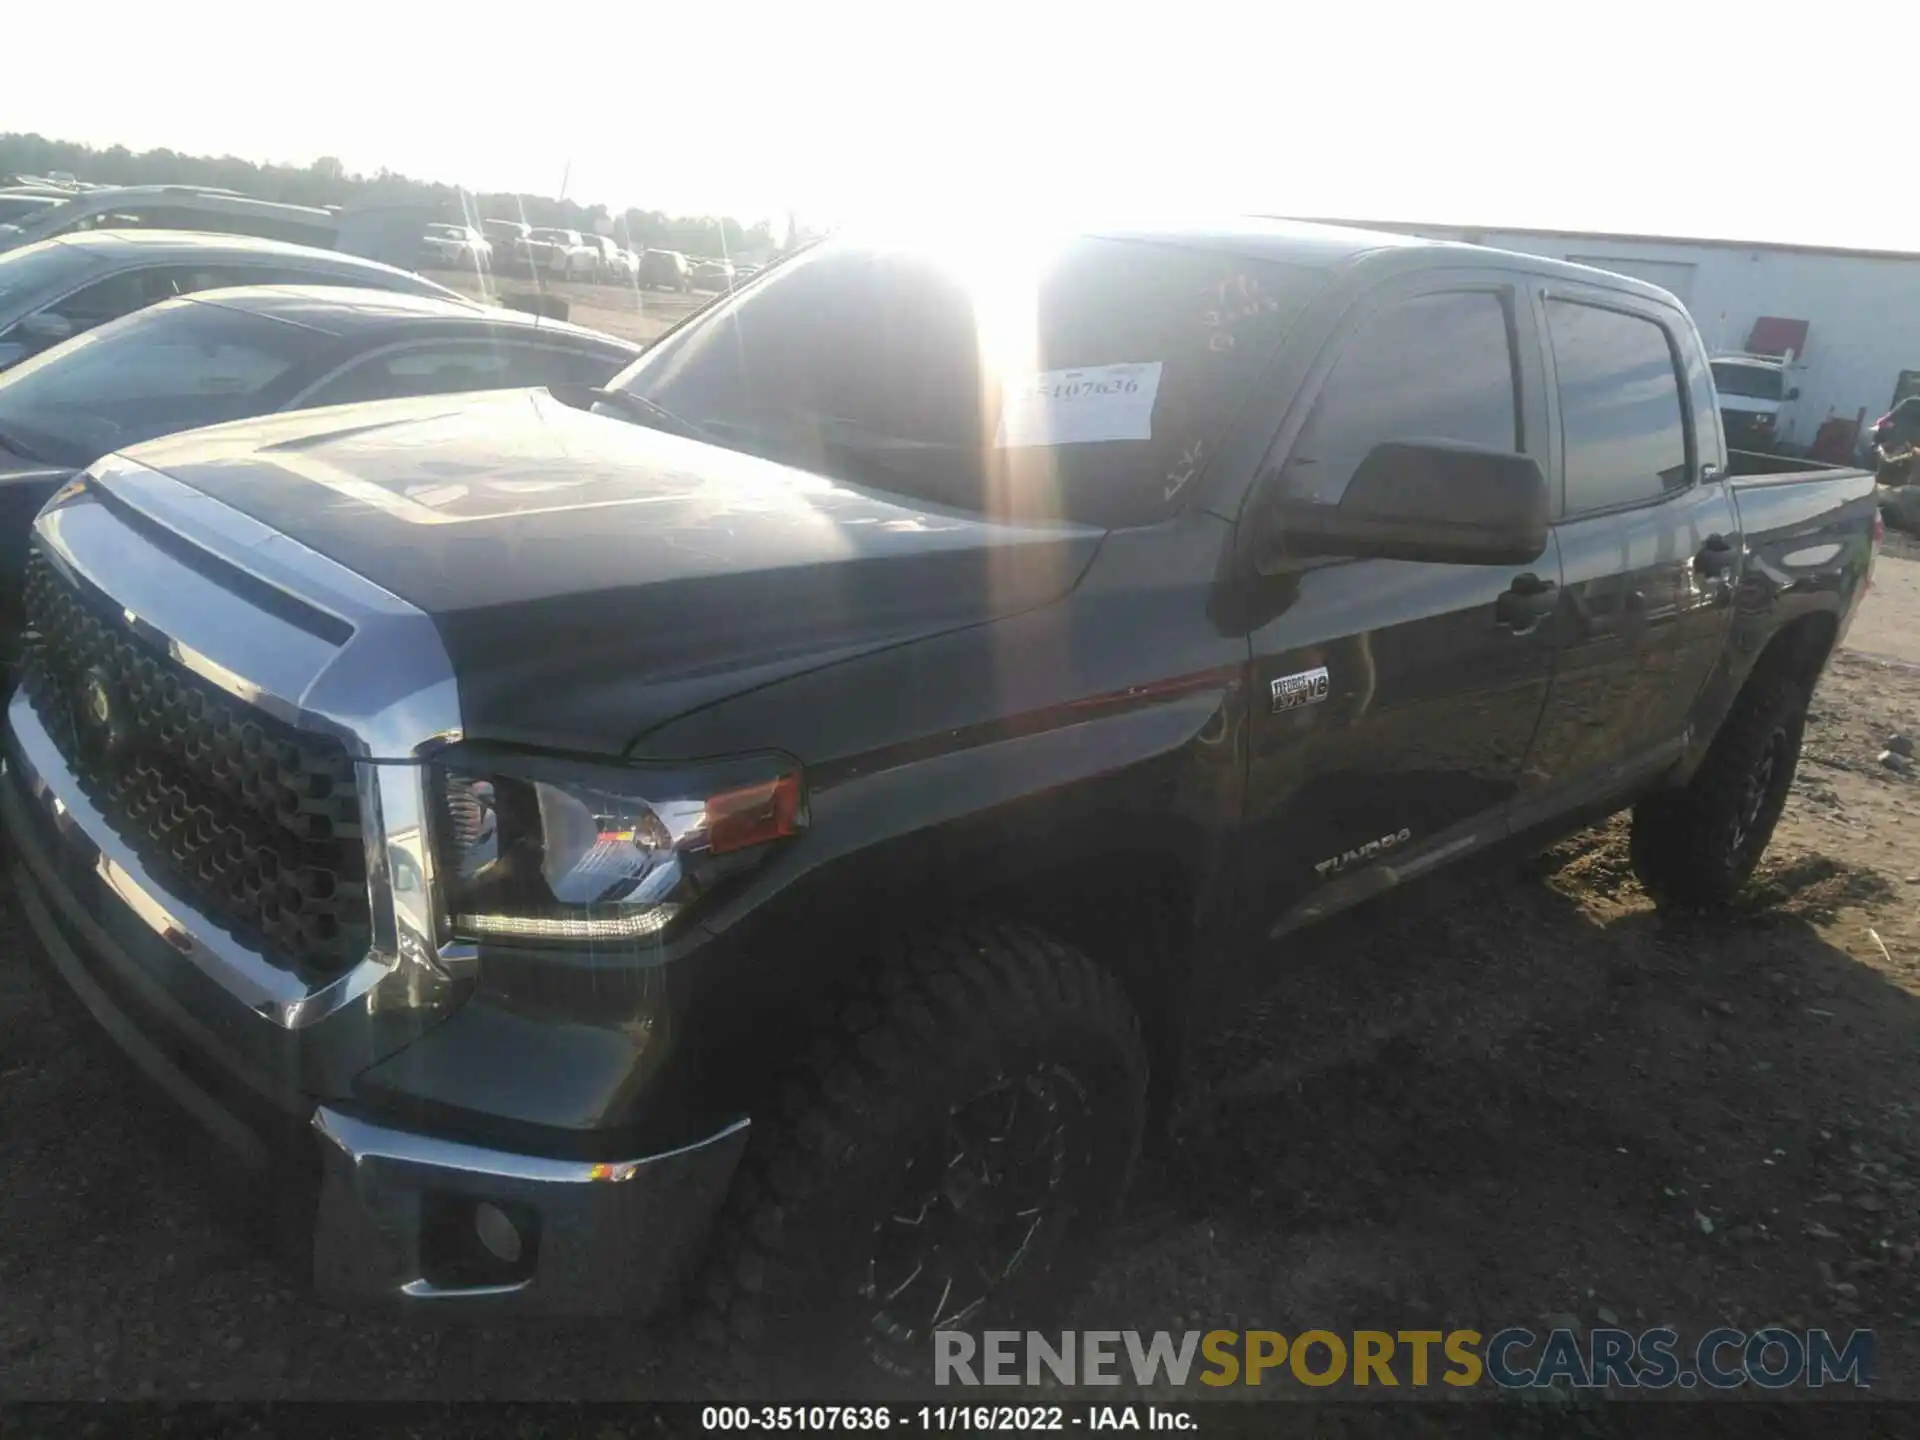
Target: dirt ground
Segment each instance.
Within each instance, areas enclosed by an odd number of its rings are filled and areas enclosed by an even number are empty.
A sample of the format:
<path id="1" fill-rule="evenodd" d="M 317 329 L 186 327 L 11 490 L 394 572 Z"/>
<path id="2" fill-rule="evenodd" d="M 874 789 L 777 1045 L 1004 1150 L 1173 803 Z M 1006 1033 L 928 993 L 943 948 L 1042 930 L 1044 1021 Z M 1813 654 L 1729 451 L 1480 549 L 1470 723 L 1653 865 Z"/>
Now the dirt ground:
<path id="1" fill-rule="evenodd" d="M 1623 822 L 1597 827 L 1527 865 L 1343 927 L 1275 959 L 1283 978 L 1204 1058 L 1197 1088 L 1068 1323 L 1086 1328 L 1431 1328 L 1668 1323 L 1691 1338 L 1718 1324 L 1875 1329 L 1878 1395 L 1920 1399 L 1920 914 L 1920 781 L 1878 761 L 1890 734 L 1920 735 L 1920 670 L 1847 650 L 1819 689 L 1794 797 L 1760 871 L 1733 915 L 1712 921 L 1658 918 L 1629 874 Z M 583 1398 L 710 1396 L 728 1389 L 676 1325 L 429 1327 L 315 1309 L 260 1244 L 247 1207 L 221 1187 L 208 1145 L 126 1085 L 92 1039 L 63 1029 L 27 971 L 0 964 L 0 1397 Z M 1920 660 L 1920 560 L 1886 555 L 1853 644 Z M 21 942 L 0 918 L 0 956 Z"/>

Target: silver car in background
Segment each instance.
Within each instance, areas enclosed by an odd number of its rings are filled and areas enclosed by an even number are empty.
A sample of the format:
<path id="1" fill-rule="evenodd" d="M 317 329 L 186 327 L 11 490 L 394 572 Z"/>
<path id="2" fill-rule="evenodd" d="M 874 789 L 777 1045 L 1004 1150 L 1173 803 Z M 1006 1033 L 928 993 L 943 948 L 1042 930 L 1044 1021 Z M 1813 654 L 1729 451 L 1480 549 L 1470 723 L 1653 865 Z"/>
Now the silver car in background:
<path id="1" fill-rule="evenodd" d="M 0 253 L 0 369 L 105 322 L 173 296 L 223 287 L 270 284 L 333 284 L 436 297 L 470 304 L 454 291 L 408 271 L 333 251 L 244 236 L 149 230 L 96 231 L 45 241 Z"/>
<path id="2" fill-rule="evenodd" d="M 493 256 L 493 245 L 480 231 L 469 226 L 449 223 L 434 223 L 427 226 L 420 243 L 420 260 L 423 265 L 472 271 L 482 271 L 490 268 Z"/>

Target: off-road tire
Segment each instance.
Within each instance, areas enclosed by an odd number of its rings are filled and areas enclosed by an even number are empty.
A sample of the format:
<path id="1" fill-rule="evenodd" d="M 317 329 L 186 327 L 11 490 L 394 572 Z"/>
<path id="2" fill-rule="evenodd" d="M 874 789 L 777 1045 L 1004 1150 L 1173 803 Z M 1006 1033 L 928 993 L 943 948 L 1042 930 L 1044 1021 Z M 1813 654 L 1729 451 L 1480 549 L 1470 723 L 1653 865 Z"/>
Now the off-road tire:
<path id="1" fill-rule="evenodd" d="M 856 1381 L 926 1373 L 933 1361 L 932 1324 L 902 1328 L 878 1278 L 877 1249 L 898 1235 L 901 1186 L 923 1195 L 930 1174 L 941 1193 L 918 1215 L 931 1229 L 958 1216 L 967 1199 L 954 1199 L 956 1161 L 914 1172 L 914 1154 L 941 1153 L 972 1103 L 1025 1103 L 1049 1125 L 1049 1189 L 1001 1287 L 961 1324 L 967 1330 L 1008 1320 L 1065 1288 L 1085 1243 L 1117 1206 L 1133 1175 L 1145 1122 L 1149 1064 L 1137 1020 L 1116 979 L 1085 956 L 1024 925 L 988 922 L 935 934 L 865 967 L 817 1028 L 807 1052 L 785 1073 L 769 1105 L 754 1114 L 749 1145 L 722 1212 L 695 1299 L 701 1332 L 762 1374 L 775 1362 L 822 1383 L 829 1375 Z M 975 1190 L 990 1211 L 1010 1191 L 990 1183 Z M 937 1255 L 923 1287 L 930 1293 L 945 1260 Z"/>
<path id="2" fill-rule="evenodd" d="M 1630 853 L 1635 874 L 1658 905 L 1691 908 L 1713 908 L 1730 902 L 1753 870 L 1768 843 L 1786 802 L 1800 751 L 1811 690 L 1798 676 L 1777 672 L 1755 676 L 1745 687 L 1689 785 L 1644 798 L 1633 811 Z"/>

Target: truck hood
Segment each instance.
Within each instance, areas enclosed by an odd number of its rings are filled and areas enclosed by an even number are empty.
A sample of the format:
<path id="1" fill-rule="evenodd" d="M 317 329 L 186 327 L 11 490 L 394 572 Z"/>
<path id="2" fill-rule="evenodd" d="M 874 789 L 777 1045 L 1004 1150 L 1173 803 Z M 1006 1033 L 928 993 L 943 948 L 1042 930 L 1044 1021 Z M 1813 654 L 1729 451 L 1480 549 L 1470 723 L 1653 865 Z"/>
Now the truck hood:
<path id="1" fill-rule="evenodd" d="M 127 455 L 284 533 L 415 605 L 435 620 L 456 671 L 466 735 L 608 754 L 625 750 L 656 725 L 745 690 L 863 653 L 1044 605 L 1069 591 L 1086 568 L 1104 532 L 1081 526 L 999 523 L 845 485 L 782 465 L 578 410 L 540 390 L 405 400 L 303 412 L 205 429 L 132 447 Z"/>

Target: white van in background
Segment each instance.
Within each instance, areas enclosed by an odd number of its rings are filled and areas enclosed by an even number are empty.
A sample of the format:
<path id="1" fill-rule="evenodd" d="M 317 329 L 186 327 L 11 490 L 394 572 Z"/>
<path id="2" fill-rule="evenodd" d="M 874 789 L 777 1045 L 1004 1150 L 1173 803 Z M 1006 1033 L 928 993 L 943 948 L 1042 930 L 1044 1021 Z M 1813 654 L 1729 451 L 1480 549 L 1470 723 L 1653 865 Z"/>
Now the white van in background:
<path id="1" fill-rule="evenodd" d="M 1762 452 L 1774 450 L 1784 432 L 1783 409 L 1799 397 L 1799 389 L 1788 384 L 1787 370 L 1793 358 L 1745 354 L 1713 355 L 1710 364 L 1719 399 L 1719 405 L 1728 448 Z"/>

